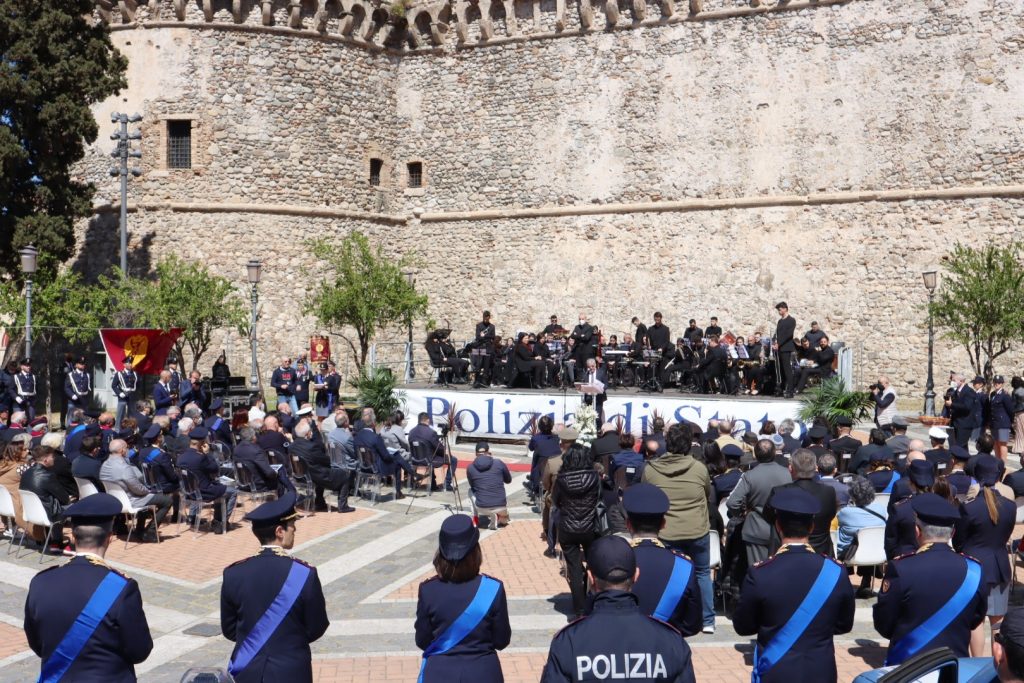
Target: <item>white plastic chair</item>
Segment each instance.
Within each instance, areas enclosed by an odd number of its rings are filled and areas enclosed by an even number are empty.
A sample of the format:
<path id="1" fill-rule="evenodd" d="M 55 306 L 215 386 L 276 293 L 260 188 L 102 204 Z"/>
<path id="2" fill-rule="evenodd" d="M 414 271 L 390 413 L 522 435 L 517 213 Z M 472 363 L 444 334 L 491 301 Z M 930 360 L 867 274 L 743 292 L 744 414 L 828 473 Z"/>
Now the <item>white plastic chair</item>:
<path id="1" fill-rule="evenodd" d="M 729 520 L 728 516 L 727 499 L 722 501 L 721 501 L 718 507 L 718 512 L 722 521 L 724 525 L 727 525 Z"/>
<path id="2" fill-rule="evenodd" d="M 18 528 L 16 519 L 17 514 L 13 499 L 6 487 L 0 486 L 0 516 L 11 534 L 7 554 L 11 553 L 14 546 L 14 541 L 18 531 L 24 536 L 25 530 Z"/>
<path id="3" fill-rule="evenodd" d="M 150 505 L 136 508 L 132 504 L 124 488 L 118 483 L 110 481 L 103 481 L 107 493 L 117 498 L 122 505 L 122 515 L 131 516 L 131 525 L 127 534 L 125 548 L 129 545 L 131 536 L 138 524 L 138 515 L 150 509 L 155 517 L 153 522 L 158 544 L 159 542 L 159 530 L 155 519 L 156 506 Z"/>
<path id="4" fill-rule="evenodd" d="M 1016 497 L 1015 500 L 1017 506 L 1016 517 L 1016 523 L 1019 524 L 1024 523 L 1024 497 Z"/>
<path id="5" fill-rule="evenodd" d="M 889 502 L 891 497 L 891 493 L 876 493 L 873 501 L 879 504 L 888 509 Z"/>
<path id="6" fill-rule="evenodd" d="M 99 492 L 96 486 L 90 480 L 82 478 L 74 477 L 79 493 L 79 500 Z"/>
<path id="7" fill-rule="evenodd" d="M 24 521 L 28 524 L 46 527 L 47 533 L 40 554 L 40 564 L 49 545 L 53 529 L 53 525 L 41 501 L 36 494 L 30 491 L 18 489 L 22 504 Z M 23 533 L 16 559 L 20 558 L 20 551 L 23 546 L 26 534 Z"/>
<path id="8" fill-rule="evenodd" d="M 862 528 L 857 533 L 857 548 L 853 556 L 845 560 L 844 564 L 849 567 L 872 566 L 884 565 L 887 560 L 884 547 L 885 526 L 871 526 Z M 873 575 L 870 580 L 873 587 Z"/>
<path id="9" fill-rule="evenodd" d="M 830 533 L 833 549 L 838 548 L 838 537 L 839 535 L 838 530 L 831 530 Z"/>
<path id="10" fill-rule="evenodd" d="M 720 567 L 722 563 L 721 552 L 722 552 L 721 539 L 717 530 L 709 530 L 709 565 L 710 569 L 716 569 Z"/>

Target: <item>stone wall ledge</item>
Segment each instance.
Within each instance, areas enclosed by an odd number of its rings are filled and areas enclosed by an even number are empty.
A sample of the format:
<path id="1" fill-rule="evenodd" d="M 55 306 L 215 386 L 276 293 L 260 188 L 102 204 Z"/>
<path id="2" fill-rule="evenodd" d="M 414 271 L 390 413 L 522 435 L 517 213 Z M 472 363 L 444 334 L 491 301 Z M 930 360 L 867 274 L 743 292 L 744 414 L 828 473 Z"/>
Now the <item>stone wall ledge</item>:
<path id="1" fill-rule="evenodd" d="M 206 213 L 245 213 L 324 218 L 344 218 L 394 224 L 405 224 L 416 218 L 422 222 L 455 222 L 547 217 L 572 217 L 596 215 L 714 211 L 720 210 L 882 202 L 925 201 L 946 201 L 991 198 L 1024 198 L 1024 184 L 999 186 L 968 186 L 944 188 L 814 193 L 807 195 L 771 195 L 730 198 L 699 198 L 669 201 L 578 205 L 525 208 L 498 208 L 473 211 L 431 212 L 413 211 L 413 215 L 387 214 L 301 205 L 236 203 L 160 202 L 129 202 L 128 211 L 160 211 Z M 96 215 L 119 211 L 119 203 L 93 207 Z"/>
<path id="2" fill-rule="evenodd" d="M 271 204 L 176 202 L 128 202 L 128 212 L 149 211 L 157 212 L 164 211 L 190 213 L 223 213 L 266 214 L 288 216 L 299 216 L 315 218 L 343 218 L 395 224 L 404 224 L 410 219 L 406 216 L 312 206 Z M 93 210 L 95 214 L 105 214 L 119 212 L 121 203 L 116 202 L 111 204 L 95 206 Z"/>

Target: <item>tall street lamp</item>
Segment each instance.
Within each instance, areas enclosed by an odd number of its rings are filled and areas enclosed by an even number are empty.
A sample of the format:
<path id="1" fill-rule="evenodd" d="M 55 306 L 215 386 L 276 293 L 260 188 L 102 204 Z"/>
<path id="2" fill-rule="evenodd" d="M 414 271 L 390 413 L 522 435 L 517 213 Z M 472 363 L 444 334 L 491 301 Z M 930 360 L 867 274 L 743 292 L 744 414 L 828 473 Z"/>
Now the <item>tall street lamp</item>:
<path id="1" fill-rule="evenodd" d="M 37 269 L 37 259 L 38 251 L 34 246 L 29 245 L 19 250 L 22 271 L 25 276 L 26 282 L 25 294 L 26 298 L 25 341 L 25 359 L 31 359 L 32 335 L 32 312 L 31 308 L 32 296 L 32 277 Z"/>
<path id="2" fill-rule="evenodd" d="M 252 258 L 247 264 L 248 281 L 251 286 L 251 319 L 250 332 L 251 354 L 251 367 L 250 384 L 253 391 L 258 391 L 259 385 L 259 379 L 257 365 L 257 340 L 256 336 L 258 293 L 257 289 L 261 276 L 261 261 Z"/>
<path id="3" fill-rule="evenodd" d="M 128 158 L 141 158 L 141 151 L 132 149 L 131 145 L 133 141 L 141 140 L 141 132 L 136 130 L 129 133 L 127 124 L 142 122 L 142 116 L 136 113 L 131 115 L 116 112 L 111 115 L 111 122 L 120 126 L 110 137 L 117 142 L 117 147 L 110 155 L 119 161 L 118 166 L 111 168 L 109 172 L 111 176 L 120 177 L 120 214 L 119 218 L 120 236 L 120 266 L 122 273 L 122 277 L 126 277 L 128 272 L 127 257 L 127 186 L 129 175 L 136 177 L 141 176 L 141 170 L 137 168 L 128 169 Z"/>
<path id="4" fill-rule="evenodd" d="M 937 271 L 929 270 L 922 273 L 923 281 L 928 293 L 929 304 L 928 319 L 929 330 L 928 337 L 928 356 L 927 377 L 924 410 L 926 416 L 935 416 L 935 398 L 933 369 L 934 335 L 932 306 L 937 285 Z"/>
<path id="5" fill-rule="evenodd" d="M 407 316 L 408 342 L 408 352 L 409 356 L 408 369 L 408 374 L 409 380 L 415 379 L 415 371 L 413 359 L 414 355 L 413 350 L 413 341 L 412 318 L 411 313 Z M 403 273 L 410 288 L 414 287 L 415 280 L 413 271 L 406 271 Z"/>

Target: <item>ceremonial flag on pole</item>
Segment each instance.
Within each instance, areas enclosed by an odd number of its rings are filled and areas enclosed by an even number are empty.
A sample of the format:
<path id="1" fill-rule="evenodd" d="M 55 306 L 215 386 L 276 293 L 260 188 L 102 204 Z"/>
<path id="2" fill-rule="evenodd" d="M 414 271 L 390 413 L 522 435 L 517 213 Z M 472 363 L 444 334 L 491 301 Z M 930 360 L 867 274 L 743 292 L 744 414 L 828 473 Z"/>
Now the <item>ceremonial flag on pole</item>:
<path id="1" fill-rule="evenodd" d="M 123 368 L 123 359 L 128 356 L 133 357 L 133 370 L 139 374 L 150 375 L 158 375 L 164 368 L 166 360 L 175 342 L 182 332 L 182 328 L 176 328 L 166 331 L 155 329 L 101 329 L 100 333 L 104 348 L 115 370 L 120 372 Z"/>

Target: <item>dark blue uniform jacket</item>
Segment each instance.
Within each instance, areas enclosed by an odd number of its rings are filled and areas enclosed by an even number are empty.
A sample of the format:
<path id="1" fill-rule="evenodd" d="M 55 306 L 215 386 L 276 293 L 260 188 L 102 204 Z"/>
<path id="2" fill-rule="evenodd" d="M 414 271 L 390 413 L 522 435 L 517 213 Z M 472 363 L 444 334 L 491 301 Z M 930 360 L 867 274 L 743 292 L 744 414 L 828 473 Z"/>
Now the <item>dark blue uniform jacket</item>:
<path id="1" fill-rule="evenodd" d="M 977 560 L 983 567 L 983 584 L 990 586 L 1007 584 L 1012 576 L 1006 546 L 1014 529 L 1016 513 L 1016 502 L 1003 497 L 993 490 L 999 520 L 993 524 L 985 501 L 984 488 L 980 494 L 973 500 L 960 506 L 961 520 L 956 526 L 953 543 L 955 549 Z"/>
<path id="2" fill-rule="evenodd" d="M 504 680 L 496 652 L 508 646 L 511 636 L 506 596 L 503 585 L 481 622 L 462 641 L 447 652 L 429 657 L 424 672 L 424 683 L 476 683 L 485 681 L 499 683 Z M 466 609 L 478 590 L 482 578 L 478 576 L 464 583 L 447 582 L 436 577 L 420 584 L 415 625 L 415 639 L 417 647 L 424 650 L 453 623 Z"/>
<path id="3" fill-rule="evenodd" d="M 651 616 L 661 600 L 674 566 L 676 556 L 685 557 L 681 554 L 667 548 L 655 539 L 643 539 L 635 542 L 634 551 L 640 575 L 633 587 L 633 592 L 637 597 L 641 612 Z M 701 593 L 696 581 L 696 571 L 691 569 L 688 582 L 683 594 L 674 611 L 666 620 L 685 636 L 694 635 L 701 630 L 703 623 Z M 690 560 L 686 557 L 685 561 L 691 564 Z"/>

